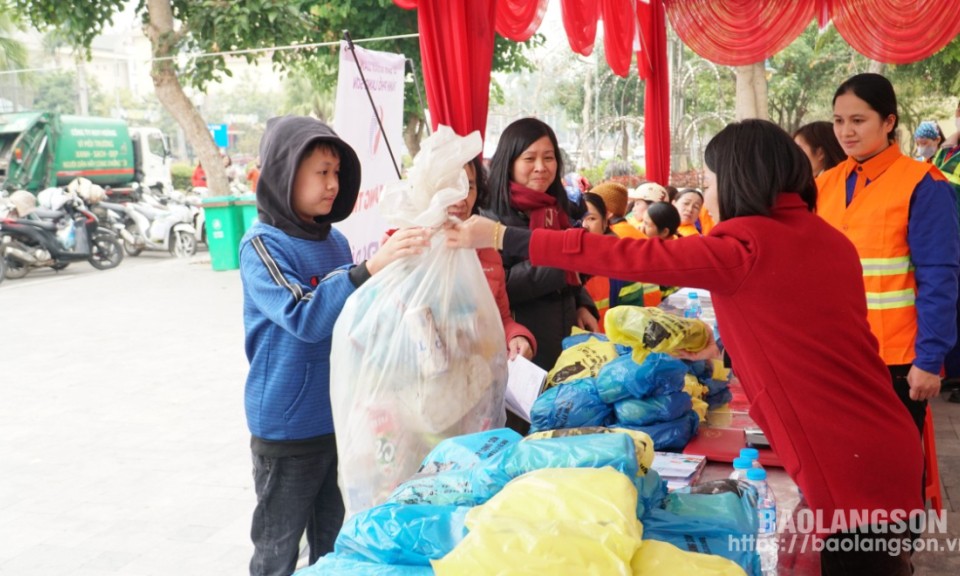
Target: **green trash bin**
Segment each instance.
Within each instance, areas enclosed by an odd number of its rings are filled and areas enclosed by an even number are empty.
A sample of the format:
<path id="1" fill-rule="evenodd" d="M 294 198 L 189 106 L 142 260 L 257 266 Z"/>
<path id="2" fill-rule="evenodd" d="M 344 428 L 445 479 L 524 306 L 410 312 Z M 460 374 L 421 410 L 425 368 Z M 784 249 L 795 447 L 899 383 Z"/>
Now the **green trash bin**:
<path id="1" fill-rule="evenodd" d="M 239 246 L 243 233 L 243 226 L 239 207 L 235 205 L 236 200 L 235 196 L 216 196 L 204 198 L 202 203 L 204 212 L 207 240 L 213 270 L 233 270 L 239 268 Z"/>
<path id="2" fill-rule="evenodd" d="M 241 217 L 243 234 L 258 220 L 258 215 L 256 203 L 256 195 L 251 193 L 242 195 L 236 197 L 235 205 L 239 207 Z"/>

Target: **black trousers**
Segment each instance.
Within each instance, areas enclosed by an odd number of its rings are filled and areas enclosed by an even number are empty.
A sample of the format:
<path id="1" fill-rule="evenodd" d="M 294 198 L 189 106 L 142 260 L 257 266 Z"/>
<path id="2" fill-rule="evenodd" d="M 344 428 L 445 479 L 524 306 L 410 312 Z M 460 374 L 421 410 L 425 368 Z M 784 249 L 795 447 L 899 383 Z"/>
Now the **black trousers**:
<path id="1" fill-rule="evenodd" d="M 912 365 L 888 365 L 894 390 L 901 401 L 907 409 L 916 425 L 921 438 L 927 409 L 927 400 L 920 401 L 912 400 L 909 395 L 910 390 L 907 381 L 907 375 Z"/>
<path id="2" fill-rule="evenodd" d="M 821 565 L 821 576 L 908 576 L 912 575 L 911 550 L 912 540 L 908 535 L 878 534 L 851 532 L 843 532 L 832 535 L 825 540 L 823 550 L 820 555 Z"/>

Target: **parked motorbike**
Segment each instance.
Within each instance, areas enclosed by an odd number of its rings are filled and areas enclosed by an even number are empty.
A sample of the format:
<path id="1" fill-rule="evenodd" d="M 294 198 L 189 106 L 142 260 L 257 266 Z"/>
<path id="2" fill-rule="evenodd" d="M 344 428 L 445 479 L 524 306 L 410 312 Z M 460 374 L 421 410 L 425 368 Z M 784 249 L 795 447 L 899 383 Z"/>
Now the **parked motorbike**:
<path id="1" fill-rule="evenodd" d="M 176 196 L 160 197 L 150 189 L 140 189 L 140 202 L 128 202 L 120 204 L 111 202 L 100 202 L 99 205 L 119 216 L 122 226 L 117 226 L 117 231 L 121 237 L 124 249 L 130 256 L 137 256 L 145 250 L 167 251 L 178 257 L 189 257 L 196 253 L 197 245 L 197 232 L 193 225 L 194 215 L 190 207 Z"/>
<path id="2" fill-rule="evenodd" d="M 28 211 L 20 209 L 14 217 L 9 214 L 0 221 L 0 250 L 5 261 L 7 278 L 22 278 L 35 268 L 48 267 L 58 271 L 77 261 L 87 261 L 99 271 L 117 267 L 123 259 L 123 250 L 118 237 L 113 231 L 99 226 L 98 218 L 87 209 L 82 200 L 74 195 L 67 198 L 57 210 L 37 208 Z"/>

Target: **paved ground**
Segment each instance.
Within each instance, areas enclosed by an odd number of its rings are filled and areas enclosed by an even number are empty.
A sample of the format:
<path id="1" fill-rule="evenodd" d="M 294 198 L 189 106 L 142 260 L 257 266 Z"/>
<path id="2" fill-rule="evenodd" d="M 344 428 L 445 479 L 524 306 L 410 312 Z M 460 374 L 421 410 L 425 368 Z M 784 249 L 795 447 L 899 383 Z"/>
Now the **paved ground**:
<path id="1" fill-rule="evenodd" d="M 243 355 L 239 278 L 237 272 L 212 272 L 201 254 L 194 263 L 178 261 L 160 254 L 146 254 L 137 259 L 129 258 L 117 270 L 98 272 L 85 264 L 73 265 L 61 274 L 39 273 L 0 285 L 0 473 L 0 574 L 15 576 L 69 574 L 73 576 L 244 575 L 251 550 L 247 527 L 254 502 L 247 434 L 242 411 L 242 388 L 247 365 Z M 934 401 L 941 475 L 950 512 L 948 537 L 960 537 L 960 405 Z M 960 574 L 960 553 L 917 553 L 919 574 Z"/>

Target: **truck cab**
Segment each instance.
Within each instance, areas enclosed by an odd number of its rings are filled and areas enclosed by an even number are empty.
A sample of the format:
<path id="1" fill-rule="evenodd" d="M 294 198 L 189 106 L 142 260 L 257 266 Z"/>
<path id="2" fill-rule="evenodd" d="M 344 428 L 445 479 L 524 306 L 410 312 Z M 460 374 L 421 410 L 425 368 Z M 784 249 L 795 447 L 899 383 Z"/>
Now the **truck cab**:
<path id="1" fill-rule="evenodd" d="M 128 129 L 132 141 L 136 167 L 135 178 L 143 186 L 156 189 L 168 193 L 173 190 L 172 177 L 172 156 L 167 138 L 157 127 L 136 127 Z"/>

